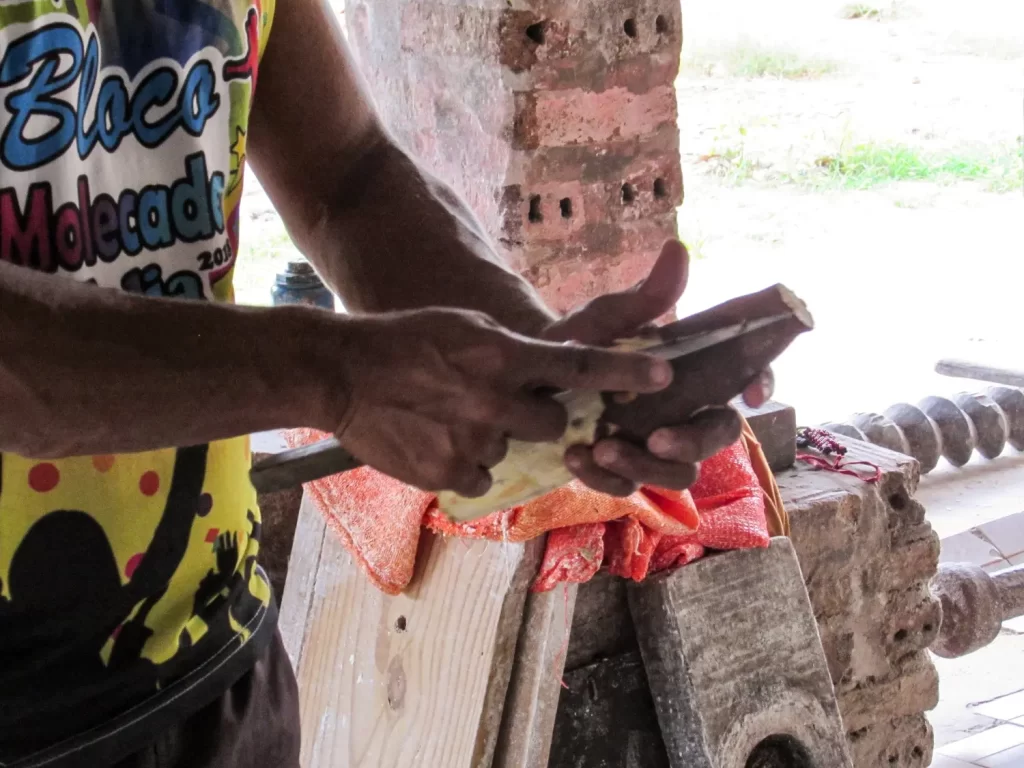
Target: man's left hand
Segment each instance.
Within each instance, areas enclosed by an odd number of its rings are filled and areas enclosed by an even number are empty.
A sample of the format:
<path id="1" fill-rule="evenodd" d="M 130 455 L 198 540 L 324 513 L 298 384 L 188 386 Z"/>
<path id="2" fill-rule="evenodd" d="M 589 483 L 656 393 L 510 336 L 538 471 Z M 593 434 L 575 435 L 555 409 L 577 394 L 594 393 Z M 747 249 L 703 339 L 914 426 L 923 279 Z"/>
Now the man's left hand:
<path id="1" fill-rule="evenodd" d="M 628 496 L 641 484 L 684 490 L 696 481 L 700 463 L 735 442 L 740 437 L 741 425 L 737 412 L 728 407 L 716 407 L 703 410 L 683 424 L 658 429 L 650 435 L 645 448 L 614 438 L 601 440 L 592 446 L 575 445 L 566 452 L 566 465 L 581 481 L 598 491 L 617 496 Z M 686 287 L 689 261 L 685 247 L 679 241 L 668 241 L 647 279 L 631 289 L 598 297 L 549 326 L 543 334 L 544 339 L 556 341 L 576 341 L 588 344 L 606 344 L 632 336 L 675 307 Z M 772 396 L 774 381 L 770 371 L 764 371 L 743 393 L 744 400 L 750 407 L 760 407 Z"/>

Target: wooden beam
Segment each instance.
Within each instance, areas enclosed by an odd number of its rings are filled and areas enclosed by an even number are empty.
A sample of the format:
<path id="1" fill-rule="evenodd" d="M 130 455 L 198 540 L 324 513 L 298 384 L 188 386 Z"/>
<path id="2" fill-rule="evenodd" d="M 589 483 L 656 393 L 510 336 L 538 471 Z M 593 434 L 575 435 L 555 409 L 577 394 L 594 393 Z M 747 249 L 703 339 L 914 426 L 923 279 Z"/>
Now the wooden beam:
<path id="1" fill-rule="evenodd" d="M 966 360 L 949 358 L 941 360 L 936 364 L 935 371 L 945 376 L 970 379 L 1016 387 L 1024 387 L 1024 370 L 1018 369 L 996 367 Z"/>
<path id="2" fill-rule="evenodd" d="M 392 597 L 377 591 L 310 504 L 304 503 L 300 517 L 283 609 L 284 632 L 297 665 L 303 726 L 302 763 L 307 768 L 406 768 L 410 766 L 444 766 L 448 768 L 486 768 L 493 758 L 529 586 L 538 569 L 543 541 L 517 545 L 450 539 L 423 534 L 415 579 L 403 595 Z"/>
<path id="3" fill-rule="evenodd" d="M 769 548 L 720 553 L 665 574 L 659 574 L 629 586 L 629 599 L 638 639 L 672 768 L 716 768 L 754 764 L 851 768 L 844 731 L 811 606 L 790 539 L 775 538 Z"/>
<path id="4" fill-rule="evenodd" d="M 548 765 L 551 746 L 577 592 L 577 585 L 565 585 L 545 593 L 531 593 L 527 600 L 524 619 L 517 644 L 515 661 L 504 709 L 502 724 L 492 768 L 536 768 Z"/>

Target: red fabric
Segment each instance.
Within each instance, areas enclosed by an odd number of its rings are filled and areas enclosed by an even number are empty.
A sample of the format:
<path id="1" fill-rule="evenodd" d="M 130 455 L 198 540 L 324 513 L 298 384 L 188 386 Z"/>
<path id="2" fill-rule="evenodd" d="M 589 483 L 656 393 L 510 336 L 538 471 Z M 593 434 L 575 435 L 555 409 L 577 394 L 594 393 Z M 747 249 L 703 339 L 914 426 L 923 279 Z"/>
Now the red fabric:
<path id="1" fill-rule="evenodd" d="M 631 515 L 609 524 L 605 535 L 605 547 L 608 554 L 607 566 L 610 572 L 616 575 L 636 581 L 642 581 L 647 575 L 652 557 L 663 534 L 649 528 Z"/>
<path id="2" fill-rule="evenodd" d="M 683 565 L 701 557 L 707 549 L 765 548 L 770 541 L 765 513 L 765 496 L 742 440 L 704 463 L 700 479 L 689 492 L 644 487 L 626 499 L 607 496 L 574 482 L 525 505 L 497 512 L 471 523 L 453 523 L 437 509 L 435 495 L 417 490 L 367 467 L 315 481 L 307 485 L 312 500 L 375 585 L 389 594 L 398 594 L 412 578 L 422 526 L 441 534 L 518 543 L 549 532 L 545 555 L 533 589 L 546 592 L 560 583 L 579 583 L 590 579 L 604 563 L 612 573 L 639 581 L 650 573 Z M 293 446 L 306 444 L 324 436 L 308 429 L 289 433 L 288 442 Z"/>
<path id="3" fill-rule="evenodd" d="M 561 583 L 583 583 L 593 577 L 601 567 L 605 552 L 606 523 L 585 523 L 553 530 L 548 536 L 544 558 L 538 575 L 532 587 L 535 592 L 549 591 Z"/>

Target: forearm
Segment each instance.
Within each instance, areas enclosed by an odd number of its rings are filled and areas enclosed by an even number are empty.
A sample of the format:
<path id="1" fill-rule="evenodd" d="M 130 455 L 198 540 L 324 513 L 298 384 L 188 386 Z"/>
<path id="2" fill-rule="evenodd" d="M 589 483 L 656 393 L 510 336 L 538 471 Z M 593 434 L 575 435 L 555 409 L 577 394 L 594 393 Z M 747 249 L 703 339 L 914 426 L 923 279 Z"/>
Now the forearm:
<path id="1" fill-rule="evenodd" d="M 447 185 L 426 173 L 398 147 L 384 138 L 362 154 L 343 177 L 333 195 L 327 195 L 314 216 L 298 216 L 310 224 L 293 228 L 300 246 L 351 311 L 366 312 L 417 308 L 429 305 L 456 307 L 486 312 L 507 327 L 533 335 L 556 318 L 529 284 L 502 261 L 473 212 Z"/>
<path id="2" fill-rule="evenodd" d="M 99 453 L 129 452 L 200 443 L 261 430 L 310 424 L 327 405 L 306 376 L 296 375 L 307 363 L 305 339 L 313 336 L 321 313 L 304 309 L 248 309 L 197 301 L 146 298 L 41 275 L 0 262 L 0 449 L 38 458 Z"/>

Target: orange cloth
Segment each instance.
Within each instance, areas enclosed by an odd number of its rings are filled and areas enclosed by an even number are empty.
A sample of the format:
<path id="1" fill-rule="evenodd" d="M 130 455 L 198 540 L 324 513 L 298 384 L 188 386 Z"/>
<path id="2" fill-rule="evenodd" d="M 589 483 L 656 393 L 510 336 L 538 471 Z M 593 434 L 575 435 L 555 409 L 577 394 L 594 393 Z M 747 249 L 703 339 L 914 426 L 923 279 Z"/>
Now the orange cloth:
<path id="1" fill-rule="evenodd" d="M 422 526 L 444 535 L 521 542 L 549 532 L 544 558 L 533 589 L 544 592 L 563 582 L 587 582 L 604 563 L 614 574 L 641 581 L 648 573 L 682 565 L 703 556 L 705 549 L 730 549 L 768 546 L 769 535 L 787 535 L 788 525 L 775 482 L 749 427 L 744 423 L 744 436 L 735 444 L 703 464 L 700 478 L 690 492 L 644 487 L 626 499 L 605 496 L 575 481 L 525 505 L 497 512 L 471 523 L 454 523 L 437 509 L 435 495 L 411 487 L 367 467 L 308 483 L 307 493 L 374 584 L 390 595 L 399 593 L 411 581 Z M 312 430 L 295 430 L 286 437 L 292 446 L 303 445 L 324 436 Z"/>

